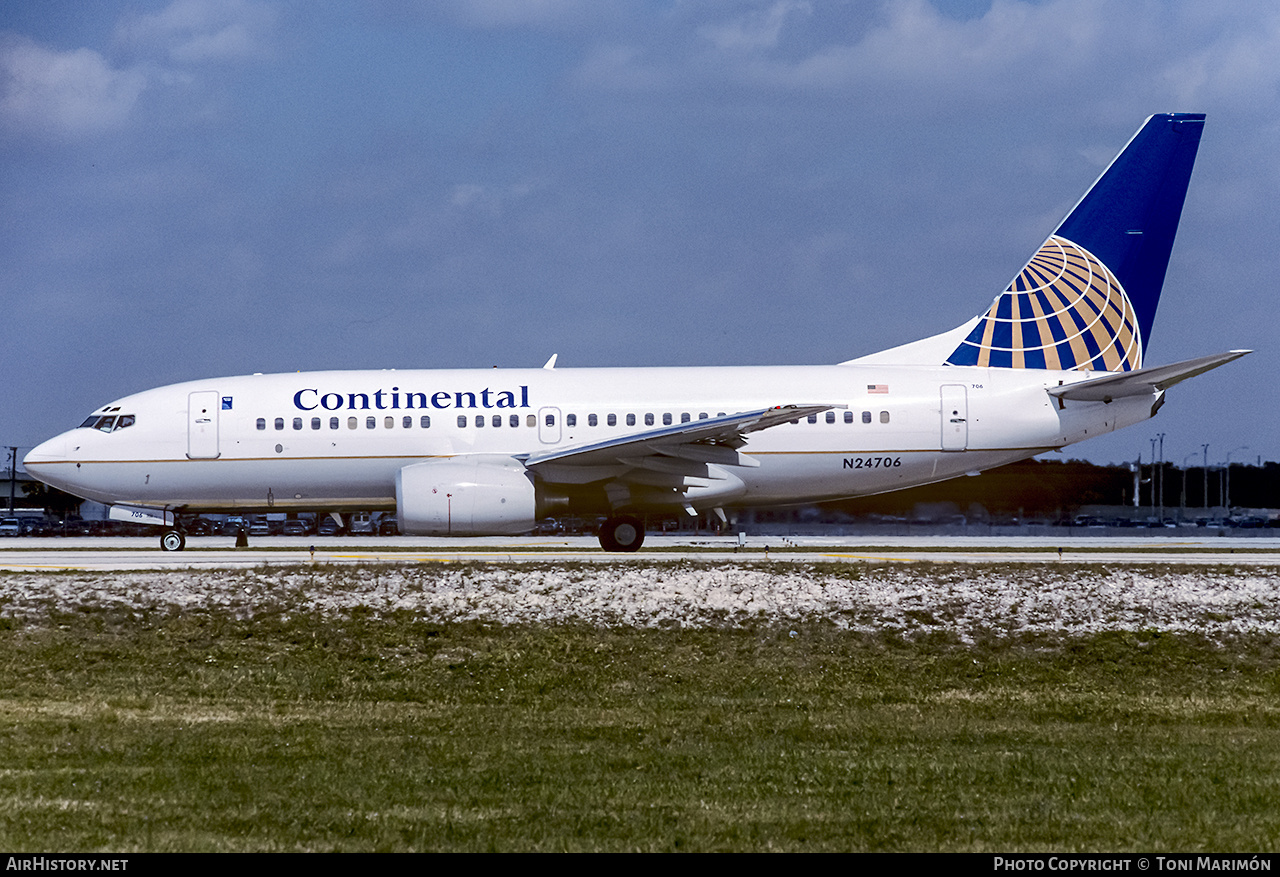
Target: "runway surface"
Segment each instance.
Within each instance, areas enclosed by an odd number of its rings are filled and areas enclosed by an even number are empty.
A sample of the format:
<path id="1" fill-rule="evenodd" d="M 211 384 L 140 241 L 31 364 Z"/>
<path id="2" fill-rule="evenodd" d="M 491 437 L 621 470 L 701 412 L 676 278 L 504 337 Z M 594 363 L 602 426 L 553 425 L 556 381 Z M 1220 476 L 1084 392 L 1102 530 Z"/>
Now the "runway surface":
<path id="1" fill-rule="evenodd" d="M 1090 537 L 749 537 L 741 547 L 736 537 L 649 535 L 642 550 L 634 554 L 603 553 L 594 537 L 502 537 L 459 539 L 423 537 L 258 537 L 248 549 L 235 549 L 233 537 L 192 537 L 183 552 L 162 552 L 153 537 L 116 538 L 0 539 L 0 570 L 32 572 L 74 570 L 90 571 L 216 569 L 319 564 L 360 564 L 604 562 L 608 563 L 685 561 L 752 563 L 880 563 L 893 562 L 1054 564 L 1058 563 L 1167 564 L 1280 566 L 1280 538 Z"/>

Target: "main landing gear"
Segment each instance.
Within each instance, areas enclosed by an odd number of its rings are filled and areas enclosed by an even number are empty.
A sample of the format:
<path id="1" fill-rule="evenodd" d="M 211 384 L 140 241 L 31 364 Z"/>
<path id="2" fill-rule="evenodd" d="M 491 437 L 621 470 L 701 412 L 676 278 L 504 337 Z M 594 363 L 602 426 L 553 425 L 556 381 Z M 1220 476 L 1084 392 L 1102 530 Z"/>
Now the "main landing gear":
<path id="1" fill-rule="evenodd" d="M 600 527 L 598 535 L 601 546 L 605 551 L 616 552 L 633 552 L 638 550 L 643 543 L 645 534 L 643 523 L 637 518 L 627 515 L 608 518 Z"/>
<path id="2" fill-rule="evenodd" d="M 160 540 L 161 549 L 167 552 L 180 551 L 185 548 L 185 533 L 179 529 L 171 528 L 163 531 Z"/>

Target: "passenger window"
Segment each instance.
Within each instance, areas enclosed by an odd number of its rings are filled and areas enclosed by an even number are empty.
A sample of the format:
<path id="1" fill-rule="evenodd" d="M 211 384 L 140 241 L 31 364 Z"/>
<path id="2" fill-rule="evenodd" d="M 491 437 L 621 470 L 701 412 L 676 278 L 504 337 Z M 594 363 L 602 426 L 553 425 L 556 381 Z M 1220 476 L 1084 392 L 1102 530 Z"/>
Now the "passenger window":
<path id="1" fill-rule="evenodd" d="M 806 419 L 809 424 L 816 424 L 817 420 L 817 413 L 808 415 Z"/>
<path id="2" fill-rule="evenodd" d="M 319 430 L 321 427 L 321 419 L 318 417 L 312 417 L 310 425 L 312 430 Z"/>
<path id="3" fill-rule="evenodd" d="M 384 428 L 389 429 L 394 429 L 394 416 L 386 416 L 384 419 Z"/>
<path id="4" fill-rule="evenodd" d="M 485 420 L 484 415 L 475 415 L 475 426 L 478 428 L 482 428 L 485 424 Z"/>
<path id="5" fill-rule="evenodd" d="M 568 427 L 576 427 L 576 414 L 567 414 L 566 416 L 565 425 Z"/>
<path id="6" fill-rule="evenodd" d="M 555 414 L 547 414 L 545 417 L 545 425 L 550 427 L 555 425 Z"/>
<path id="7" fill-rule="evenodd" d="M 588 426 L 592 427 L 596 427 L 598 424 L 598 420 L 597 415 L 593 413 L 588 415 Z"/>
<path id="8" fill-rule="evenodd" d="M 402 427 L 406 429 L 412 428 L 413 421 L 412 416 L 404 416 L 402 420 Z"/>
<path id="9" fill-rule="evenodd" d="M 426 428 L 430 428 L 431 422 L 430 417 L 426 415 L 422 415 L 420 419 L 420 426 L 425 429 Z"/>
<path id="10" fill-rule="evenodd" d="M 890 422 L 890 415 L 888 411 L 881 411 L 879 419 L 882 424 L 886 424 Z"/>
<path id="11" fill-rule="evenodd" d="M 617 418 L 616 414 L 607 414 L 607 426 L 613 427 L 617 425 Z"/>
<path id="12" fill-rule="evenodd" d="M 509 417 L 509 426 L 512 428 L 519 428 L 519 415 L 515 414 L 511 414 Z"/>
<path id="13" fill-rule="evenodd" d="M 681 423 L 687 423 L 691 421 L 691 415 L 686 412 L 681 414 Z"/>
<path id="14" fill-rule="evenodd" d="M 852 424 L 854 421 L 854 416 L 852 411 L 845 410 L 843 418 L 845 424 Z"/>
<path id="15" fill-rule="evenodd" d="M 654 415 L 651 413 L 646 413 L 644 417 L 644 421 L 646 426 L 650 426 L 654 425 Z"/>
<path id="16" fill-rule="evenodd" d="M 705 412 L 700 412 L 698 416 L 698 420 L 704 420 L 709 418 L 709 415 Z"/>
<path id="17" fill-rule="evenodd" d="M 827 411 L 825 417 L 826 423 L 830 424 L 834 424 L 836 421 L 836 416 L 834 411 Z"/>
<path id="18" fill-rule="evenodd" d="M 501 427 L 502 423 L 502 416 L 497 414 L 492 416 L 492 427 Z"/>
<path id="19" fill-rule="evenodd" d="M 292 428 L 295 430 L 301 430 L 303 427 L 303 419 L 300 417 L 296 417 L 292 419 Z"/>
<path id="20" fill-rule="evenodd" d="M 663 413 L 663 425 L 671 425 L 673 421 L 671 413 Z"/>
<path id="21" fill-rule="evenodd" d="M 872 421 L 872 416 L 870 411 L 863 411 L 861 417 L 862 423 L 866 424 L 870 424 Z"/>
<path id="22" fill-rule="evenodd" d="M 256 423 L 256 428 L 259 430 L 266 430 L 266 418 L 257 418 Z"/>
<path id="23" fill-rule="evenodd" d="M 339 428 L 339 424 L 340 422 L 338 417 L 335 416 L 330 418 L 329 423 L 329 428 L 335 430 Z"/>
<path id="24" fill-rule="evenodd" d="M 376 418 L 373 416 L 368 416 L 366 419 L 366 429 L 376 429 Z"/>
<path id="25" fill-rule="evenodd" d="M 358 429 L 358 418 L 354 416 L 350 416 L 348 419 L 348 429 L 353 430 Z"/>
<path id="26" fill-rule="evenodd" d="M 526 425 L 529 427 L 536 427 L 536 416 L 533 414 L 528 414 L 526 420 Z"/>
<path id="27" fill-rule="evenodd" d="M 636 418 L 634 414 L 630 413 L 626 415 L 626 426 L 634 426 L 636 423 Z"/>
<path id="28" fill-rule="evenodd" d="M 457 423 L 458 427 L 463 428 L 467 427 L 467 419 L 465 415 L 459 415 L 457 418 Z"/>
<path id="29" fill-rule="evenodd" d="M 285 425 L 284 422 L 284 418 L 280 417 L 274 419 L 274 426 L 276 430 L 283 430 Z"/>

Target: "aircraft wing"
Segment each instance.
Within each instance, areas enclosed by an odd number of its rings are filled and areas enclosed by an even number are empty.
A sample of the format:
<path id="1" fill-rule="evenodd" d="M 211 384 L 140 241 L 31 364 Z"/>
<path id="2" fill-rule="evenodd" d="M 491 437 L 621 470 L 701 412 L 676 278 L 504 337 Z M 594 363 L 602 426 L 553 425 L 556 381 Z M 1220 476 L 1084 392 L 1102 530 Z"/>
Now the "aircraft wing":
<path id="1" fill-rule="evenodd" d="M 843 406 L 831 404 L 778 406 L 699 420 L 622 436 L 605 441 L 535 453 L 522 459 L 526 467 L 548 481 L 580 484 L 607 478 L 618 477 L 637 470 L 661 475 L 660 481 L 687 476 L 707 478 L 709 465 L 756 467 L 760 463 L 737 450 L 745 444 L 747 434 Z"/>
<path id="2" fill-rule="evenodd" d="M 1049 394 L 1062 400 L 1110 402 L 1115 399 L 1139 395 L 1150 395 L 1246 355 L 1251 350 L 1234 350 L 1228 352 L 1196 358 L 1168 365 L 1134 370 L 1129 372 L 1114 374 L 1047 389 Z"/>

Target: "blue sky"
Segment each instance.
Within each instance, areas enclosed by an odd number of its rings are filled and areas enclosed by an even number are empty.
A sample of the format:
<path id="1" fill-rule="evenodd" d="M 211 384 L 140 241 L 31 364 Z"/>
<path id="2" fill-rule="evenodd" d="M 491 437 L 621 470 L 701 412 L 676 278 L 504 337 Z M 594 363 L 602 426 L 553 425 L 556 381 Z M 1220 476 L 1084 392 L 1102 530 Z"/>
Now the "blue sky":
<path id="1" fill-rule="evenodd" d="M 1273 377 L 1279 373 L 1271 260 L 1280 219 L 1280 9 L 1272 0 L 1218 4 L 1148 0 L 829 0 L 465 0 L 76 2 L 8 0 L 0 6 L 0 286 L 4 293 L 6 389 L 0 409 L 0 443 L 33 446 L 113 398 L 151 386 L 214 375 L 332 368 L 537 366 L 557 352 L 560 366 L 832 363 L 948 329 L 985 309 L 1149 113 L 1206 112 L 1209 118 L 1146 362 L 1156 364 L 1242 346 L 1255 354 L 1174 389 L 1156 421 L 1068 449 L 1066 455 L 1107 462 L 1149 457 L 1151 436 L 1165 432 L 1165 458 L 1179 462 L 1208 441 L 1210 460 L 1280 459 Z"/>

